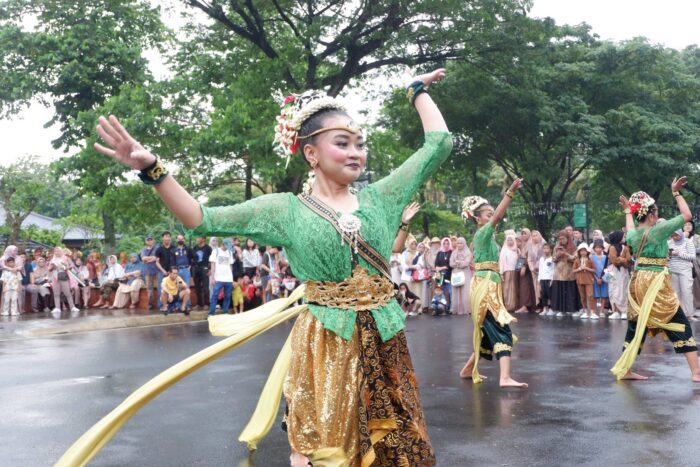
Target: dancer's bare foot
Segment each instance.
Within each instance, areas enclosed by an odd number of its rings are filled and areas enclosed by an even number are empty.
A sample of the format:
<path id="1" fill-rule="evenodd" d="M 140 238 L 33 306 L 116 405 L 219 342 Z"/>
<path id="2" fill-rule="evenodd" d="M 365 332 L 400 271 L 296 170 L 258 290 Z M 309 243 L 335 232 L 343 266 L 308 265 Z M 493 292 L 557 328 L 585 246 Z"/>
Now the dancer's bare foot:
<path id="1" fill-rule="evenodd" d="M 524 388 L 528 388 L 528 384 L 519 382 L 509 377 L 510 378 L 501 378 L 500 381 L 500 387 L 504 388 L 507 387 Z"/>
<path id="2" fill-rule="evenodd" d="M 691 375 L 691 380 L 694 382 L 700 382 L 700 373 L 695 373 Z"/>
<path id="3" fill-rule="evenodd" d="M 626 380 L 648 380 L 649 378 L 636 373 L 631 371 L 627 371 L 629 372 L 621 379 Z"/>
<path id="4" fill-rule="evenodd" d="M 293 451 L 290 457 L 290 463 L 291 467 L 308 467 L 309 463 L 309 459 L 301 454 Z"/>
<path id="5" fill-rule="evenodd" d="M 459 374 L 460 378 L 463 378 L 468 379 L 472 377 L 473 366 L 469 364 L 466 364 L 460 372 Z"/>

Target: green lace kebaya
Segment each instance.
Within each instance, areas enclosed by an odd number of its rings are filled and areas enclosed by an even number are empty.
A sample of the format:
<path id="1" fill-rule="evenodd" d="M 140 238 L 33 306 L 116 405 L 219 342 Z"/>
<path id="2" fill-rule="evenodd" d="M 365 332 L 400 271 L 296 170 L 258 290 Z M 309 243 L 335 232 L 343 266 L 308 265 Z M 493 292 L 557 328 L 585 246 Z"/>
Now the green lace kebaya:
<path id="1" fill-rule="evenodd" d="M 301 203 L 296 196 L 289 192 L 262 196 L 237 205 L 224 207 L 202 207 L 203 219 L 201 225 L 189 231 L 189 235 L 237 235 L 250 237 L 260 245 L 283 245 L 295 276 L 301 280 L 341 281 L 352 275 L 351 253 L 347 242 L 341 245 L 340 236 L 330 224 Z M 448 156 L 452 148 L 452 138 L 448 132 L 427 132 L 423 146 L 391 174 L 366 188 L 358 193 L 359 208 L 353 214 L 362 220 L 361 233 L 364 239 L 386 258 L 390 257 L 391 249 L 399 227 L 403 210 L 423 183 L 432 176 L 440 165 Z M 347 340 L 351 340 L 357 316 L 356 312 L 309 304 L 310 312 L 329 330 Z M 405 326 L 405 313 L 393 299 L 389 304 L 372 311 L 381 339 L 386 342 Z M 379 273 L 360 256 L 358 263 L 373 274 Z"/>

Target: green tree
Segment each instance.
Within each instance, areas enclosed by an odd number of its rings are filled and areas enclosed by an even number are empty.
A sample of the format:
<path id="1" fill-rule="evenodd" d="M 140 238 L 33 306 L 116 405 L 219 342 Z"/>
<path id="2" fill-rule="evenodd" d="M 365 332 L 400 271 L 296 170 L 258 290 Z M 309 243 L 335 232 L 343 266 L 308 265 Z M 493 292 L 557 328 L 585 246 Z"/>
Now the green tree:
<path id="1" fill-rule="evenodd" d="M 231 36 L 244 41 L 258 53 L 248 60 L 267 60 L 275 63 L 280 77 L 290 89 L 299 90 L 325 87 L 329 89 L 329 94 L 336 95 L 355 78 L 359 78 L 387 66 L 435 63 L 458 57 L 472 57 L 491 53 L 504 48 L 511 40 L 506 31 L 514 24 L 524 20 L 532 2 L 528 0 L 473 0 L 463 1 L 423 0 L 393 0 L 346 2 L 331 0 L 301 3 L 287 0 L 260 2 L 182 0 L 185 4 L 201 10 Z"/>
<path id="2" fill-rule="evenodd" d="M 16 244 L 20 236 L 21 226 L 24 221 L 34 209 L 42 198 L 46 198 L 52 196 L 50 185 L 46 183 L 48 179 L 48 169 L 40 163 L 36 157 L 24 157 L 19 159 L 14 163 L 7 166 L 0 166 L 0 201 L 5 212 L 5 224 L 9 229 L 8 244 Z"/>

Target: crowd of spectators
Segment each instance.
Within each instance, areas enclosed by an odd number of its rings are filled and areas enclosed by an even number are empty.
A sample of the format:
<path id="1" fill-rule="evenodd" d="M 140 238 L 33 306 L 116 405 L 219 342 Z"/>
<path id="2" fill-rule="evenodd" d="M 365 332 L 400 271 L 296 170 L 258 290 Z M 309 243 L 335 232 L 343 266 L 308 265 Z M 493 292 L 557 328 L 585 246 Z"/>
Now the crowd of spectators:
<path id="1" fill-rule="evenodd" d="M 543 316 L 571 316 L 582 319 L 627 319 L 627 293 L 631 273 L 634 267 L 634 259 L 625 241 L 624 229 L 611 232 L 606 236 L 599 230 L 593 230 L 588 243 L 584 239 L 584 233 L 569 226 L 553 233 L 550 243 L 537 231 L 526 228 L 505 231 L 499 262 L 505 306 L 512 313 L 537 313 Z M 474 268 L 472 251 L 465 238 L 453 235 L 445 238 L 431 237 L 419 242 L 412 236 L 407 237 L 403 252 L 393 252 L 390 263 L 392 278 L 399 288 L 398 299 L 409 317 L 428 312 L 432 315 L 470 313 L 469 287 Z M 684 229 L 676 232 L 669 239 L 669 268 L 673 285 L 683 309 L 690 320 L 696 320 L 695 311 L 700 305 L 700 235 L 695 234 L 695 224 L 689 221 Z"/>
<path id="2" fill-rule="evenodd" d="M 141 299 L 141 290 L 145 288 L 146 304 L 144 308 L 157 309 L 164 313 L 181 312 L 188 314 L 192 308 L 192 298 L 200 309 L 207 309 L 212 316 L 218 308 L 224 313 L 241 313 L 276 298 L 285 297 L 298 286 L 298 280 L 294 277 L 283 250 L 275 246 L 260 246 L 248 238 L 243 249 L 238 238 L 197 238 L 193 246 L 188 246 L 184 235 L 177 235 L 173 244 L 171 232 L 162 233 L 158 244 L 152 235 L 146 236 L 143 248 L 138 252 L 107 255 L 105 262 L 100 251 L 79 251 L 60 246 L 51 249 L 38 248 L 32 251 L 22 252 L 14 245 L 8 246 L 0 258 L 2 315 L 18 315 L 28 308 L 33 312 L 51 312 L 59 315 L 63 309 L 75 313 L 87 308 L 137 308 Z M 27 298 L 31 301 L 30 307 L 24 305 Z"/>

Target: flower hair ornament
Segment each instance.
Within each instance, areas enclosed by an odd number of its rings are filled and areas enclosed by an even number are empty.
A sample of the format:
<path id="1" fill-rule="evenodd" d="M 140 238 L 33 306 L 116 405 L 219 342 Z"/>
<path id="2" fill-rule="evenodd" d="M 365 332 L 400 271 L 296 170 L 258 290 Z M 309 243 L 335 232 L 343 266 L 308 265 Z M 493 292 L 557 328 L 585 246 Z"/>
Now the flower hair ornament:
<path id="1" fill-rule="evenodd" d="M 465 197 L 462 203 L 462 217 L 466 220 L 472 220 L 472 221 L 476 219 L 476 213 L 479 208 L 489 204 L 488 200 L 479 196 L 469 196 Z"/>
<path id="2" fill-rule="evenodd" d="M 655 204 L 655 200 L 645 192 L 640 191 L 632 194 L 629 199 L 629 205 L 631 213 L 638 219 L 645 216 L 649 213 L 650 208 Z"/>
<path id="3" fill-rule="evenodd" d="M 310 90 L 300 94 L 293 94 L 282 98 L 281 92 L 277 97 L 281 105 L 281 112 L 277 119 L 275 130 L 274 147 L 279 156 L 286 159 L 285 169 L 287 167 L 290 159 L 298 150 L 302 140 L 333 129 L 342 129 L 355 133 L 359 133 L 359 128 L 351 127 L 341 127 L 323 128 L 309 135 L 300 135 L 299 132 L 303 123 L 316 113 L 322 110 L 338 110 L 346 112 L 346 107 L 337 99 L 326 94 L 322 91 L 316 90 Z"/>

